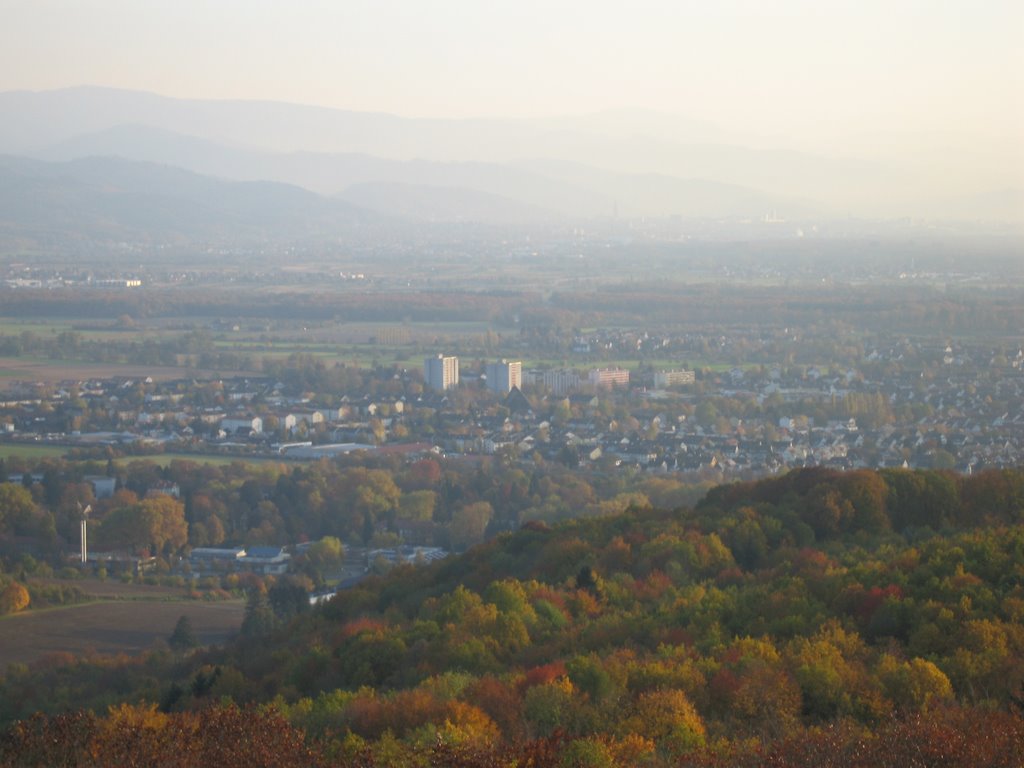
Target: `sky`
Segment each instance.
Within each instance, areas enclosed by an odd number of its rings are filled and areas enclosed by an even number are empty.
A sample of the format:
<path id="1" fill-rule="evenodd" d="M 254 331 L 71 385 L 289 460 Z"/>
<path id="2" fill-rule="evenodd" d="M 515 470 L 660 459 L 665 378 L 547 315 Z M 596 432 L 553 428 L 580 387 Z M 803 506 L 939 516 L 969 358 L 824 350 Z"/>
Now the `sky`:
<path id="1" fill-rule="evenodd" d="M 645 0 L 294 0 L 0 0 L 0 90 L 40 90 L 87 84 L 145 90 L 176 97 L 267 99 L 420 117 L 534 117 L 584 113 L 620 108 L 643 108 L 711 121 L 727 130 L 809 141 L 893 133 L 1018 140 L 1024 133 L 1024 2 L 1013 0 Z"/>

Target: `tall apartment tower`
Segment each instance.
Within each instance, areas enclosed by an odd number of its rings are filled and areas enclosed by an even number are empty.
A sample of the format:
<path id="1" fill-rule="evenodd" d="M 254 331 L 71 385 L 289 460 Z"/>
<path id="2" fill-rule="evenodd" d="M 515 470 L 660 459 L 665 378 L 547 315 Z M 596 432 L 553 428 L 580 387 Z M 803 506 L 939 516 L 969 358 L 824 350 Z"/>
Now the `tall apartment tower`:
<path id="1" fill-rule="evenodd" d="M 455 386 L 459 383 L 459 362 L 457 357 L 452 356 L 448 357 L 439 354 L 434 357 L 424 358 L 424 380 L 427 387 L 439 391 L 446 390 Z"/>
<path id="2" fill-rule="evenodd" d="M 485 368 L 487 387 L 492 390 L 501 394 L 507 394 L 514 387 L 521 389 L 522 385 L 522 365 L 520 361 L 513 361 L 501 360 L 500 362 L 487 364 Z"/>

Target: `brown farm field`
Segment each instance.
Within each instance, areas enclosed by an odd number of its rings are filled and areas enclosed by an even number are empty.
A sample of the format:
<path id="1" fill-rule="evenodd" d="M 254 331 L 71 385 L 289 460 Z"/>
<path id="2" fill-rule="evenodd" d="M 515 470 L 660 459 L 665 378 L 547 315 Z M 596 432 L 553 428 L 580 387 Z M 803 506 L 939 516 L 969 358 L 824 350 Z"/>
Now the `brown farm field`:
<path id="1" fill-rule="evenodd" d="M 245 603 L 241 600 L 207 602 L 181 599 L 182 591 L 168 588 L 112 584 L 104 585 L 76 582 L 84 591 L 97 597 L 96 602 L 36 611 L 31 610 L 0 618 L 0 671 L 12 663 L 30 664 L 50 654 L 61 653 L 88 655 L 137 654 L 163 645 L 171 634 L 180 616 L 188 616 L 199 642 L 205 645 L 223 642 L 237 632 L 244 616 Z"/>

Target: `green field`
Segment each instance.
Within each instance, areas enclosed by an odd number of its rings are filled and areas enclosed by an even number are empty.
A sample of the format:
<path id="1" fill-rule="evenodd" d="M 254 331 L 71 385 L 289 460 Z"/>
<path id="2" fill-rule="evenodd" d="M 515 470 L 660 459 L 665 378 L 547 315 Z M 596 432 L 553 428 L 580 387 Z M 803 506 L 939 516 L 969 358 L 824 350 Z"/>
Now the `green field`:
<path id="1" fill-rule="evenodd" d="M 0 444 L 0 459 L 4 459 L 12 457 L 19 457 L 29 459 L 52 458 L 62 457 L 67 452 L 68 448 L 64 446 L 59 446 L 24 444 Z"/>
<path id="2" fill-rule="evenodd" d="M 19 335 L 26 332 L 30 332 L 39 335 L 47 335 L 72 330 L 72 321 L 62 322 L 24 321 L 6 317 L 0 319 L 0 335 Z"/>
<path id="3" fill-rule="evenodd" d="M 9 336 L 19 336 L 24 333 L 32 333 L 40 337 L 52 336 L 63 332 L 72 331 L 85 340 L 130 339 L 140 336 L 144 333 L 141 329 L 122 329 L 118 328 L 88 327 L 92 325 L 106 325 L 95 321 L 81 321 L 72 319 L 65 321 L 25 321 L 7 317 L 0 317 L 0 335 Z M 154 331 L 146 331 L 151 336 Z"/>
<path id="4" fill-rule="evenodd" d="M 213 343 L 218 349 L 254 357 L 280 360 L 294 353 L 310 354 L 329 365 L 341 363 L 366 367 L 377 361 L 412 358 L 421 355 L 425 348 L 463 341 L 468 337 L 481 336 L 494 329 L 488 322 L 474 321 L 430 323 L 422 322 L 326 322 L 304 327 L 290 323 L 270 325 L 263 329 L 245 329 L 238 331 L 210 330 Z M 62 332 L 73 331 L 86 341 L 123 343 L 164 339 L 186 333 L 184 328 L 168 328 L 155 324 L 123 329 L 84 319 L 26 321 L 11 317 L 0 317 L 0 336 L 18 336 L 28 332 L 40 337 L 52 337 Z M 74 378 L 74 371 L 95 368 L 88 360 L 54 360 L 28 355 L 10 359 L 13 363 L 0 366 L 0 378 L 33 380 L 23 369 L 30 366 L 39 369 L 69 368 L 68 378 Z M 217 318 L 193 318 L 194 327 L 208 329 L 217 322 Z M 397 331 L 399 341 L 379 341 Z"/>
<path id="5" fill-rule="evenodd" d="M 115 459 L 116 464 L 125 464 L 134 461 L 148 461 L 163 467 L 167 466 L 173 461 L 187 461 L 199 464 L 218 466 L 226 466 L 237 462 L 258 464 L 279 461 L 271 458 L 259 457 L 222 456 L 202 454 L 188 454 L 167 453 L 145 456 L 128 456 Z"/>
<path id="6" fill-rule="evenodd" d="M 262 360 L 279 364 L 295 353 L 309 356 L 327 367 L 342 365 L 357 368 L 394 365 L 417 369 L 424 355 L 441 350 L 452 351 L 466 359 L 522 359 L 524 369 L 560 367 L 583 369 L 598 367 L 620 367 L 636 372 L 641 363 L 639 358 L 598 359 L 600 355 L 555 354 L 523 356 L 513 345 L 516 328 L 496 328 L 488 321 L 438 322 L 348 322 L 327 320 L 305 326 L 297 321 L 252 324 L 237 331 L 225 329 L 223 321 L 213 317 L 191 317 L 191 327 L 205 329 L 217 350 L 247 357 L 251 366 L 258 369 Z M 33 355 L 0 359 L 0 387 L 11 386 L 10 382 L 77 380 L 115 376 L 151 376 L 157 380 L 203 375 L 192 366 L 164 367 L 131 364 L 91 363 L 86 360 L 54 360 Z M 32 322 L 0 317 L 0 334 L 17 334 L 28 330 L 43 335 L 73 329 L 91 341 L 129 342 L 144 339 L 160 339 L 185 333 L 183 326 L 163 326 L 158 323 L 131 329 L 106 328 L 94 321 Z M 644 359 L 643 364 L 655 370 L 690 368 L 724 372 L 734 367 L 751 368 L 753 364 L 732 364 L 695 359 Z M 501 333 L 503 341 L 485 348 L 486 337 L 492 333 Z M 219 376 L 234 375 L 230 370 L 211 370 L 204 373 Z M 196 457 L 197 461 L 219 461 L 208 457 Z"/>
<path id="7" fill-rule="evenodd" d="M 187 454 L 168 453 L 142 456 L 126 456 L 115 459 L 116 464 L 125 464 L 134 461 L 147 461 L 166 468 L 174 460 L 183 460 L 217 466 L 225 466 L 236 462 L 251 463 L 263 463 L 277 461 L 273 458 L 224 456 L 201 454 Z M 0 459 L 15 457 L 28 459 L 59 458 L 65 456 L 72 448 L 68 446 L 58 445 L 43 445 L 12 443 L 0 444 Z"/>

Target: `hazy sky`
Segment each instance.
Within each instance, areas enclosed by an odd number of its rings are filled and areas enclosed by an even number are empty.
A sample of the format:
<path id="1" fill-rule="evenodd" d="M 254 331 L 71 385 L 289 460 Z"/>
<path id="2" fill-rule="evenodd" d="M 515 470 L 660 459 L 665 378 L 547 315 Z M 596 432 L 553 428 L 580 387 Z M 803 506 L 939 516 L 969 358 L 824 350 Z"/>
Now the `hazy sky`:
<path id="1" fill-rule="evenodd" d="M 597 0 L 327 0 L 287 2 L 263 0 L 0 0 L 0 90 L 41 89 L 90 84 L 149 90 L 172 96 L 259 98 L 432 117 L 560 115 L 622 107 L 643 107 L 711 120 L 727 128 L 801 138 L 850 132 L 953 132 L 1014 138 L 1024 136 L 1024 2 L 1020 0 L 632 0 L 628 3 Z"/>

